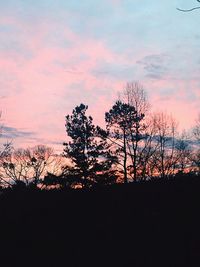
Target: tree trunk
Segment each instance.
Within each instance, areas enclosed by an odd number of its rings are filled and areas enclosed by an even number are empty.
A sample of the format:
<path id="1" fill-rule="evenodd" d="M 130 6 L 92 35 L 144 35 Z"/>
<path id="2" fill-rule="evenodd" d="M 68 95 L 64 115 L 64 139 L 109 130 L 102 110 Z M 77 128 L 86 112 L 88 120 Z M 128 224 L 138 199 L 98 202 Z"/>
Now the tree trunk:
<path id="1" fill-rule="evenodd" d="M 135 142 L 134 151 L 133 149 L 134 155 L 134 161 L 133 165 L 134 163 L 133 167 L 134 177 L 134 181 L 138 180 L 137 179 L 137 152 L 138 148 L 139 136 L 139 125 L 136 121 L 136 131 Z"/>
<path id="2" fill-rule="evenodd" d="M 124 138 L 123 142 L 124 140 L 123 144 L 124 142 L 123 146 L 124 144 L 123 150 L 124 148 L 124 160 L 123 164 L 124 170 L 124 183 L 127 183 L 128 182 L 127 175 L 127 166 L 126 168 L 127 162 L 127 157 L 126 144 L 126 140 L 125 129 L 124 127 L 123 134 L 123 140 Z"/>

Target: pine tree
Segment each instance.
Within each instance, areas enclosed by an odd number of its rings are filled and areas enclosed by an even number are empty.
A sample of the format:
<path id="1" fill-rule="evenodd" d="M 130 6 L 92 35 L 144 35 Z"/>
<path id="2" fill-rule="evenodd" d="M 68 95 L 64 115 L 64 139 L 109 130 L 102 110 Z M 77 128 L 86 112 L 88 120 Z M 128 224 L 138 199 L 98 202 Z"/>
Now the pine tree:
<path id="1" fill-rule="evenodd" d="M 93 120 L 91 116 L 87 116 L 86 113 L 88 106 L 81 104 L 73 109 L 72 115 L 66 115 L 66 131 L 71 140 L 68 142 L 64 143 L 64 155 L 71 160 L 71 165 L 64 169 L 64 173 L 65 177 L 71 179 L 72 183 L 72 186 L 79 185 L 83 187 L 90 187 L 95 184 L 99 183 L 108 184 L 114 182 L 115 178 L 115 171 L 111 168 L 115 165 L 116 157 L 112 155 L 107 142 L 107 132 L 100 128 L 101 127 L 93 125 Z"/>

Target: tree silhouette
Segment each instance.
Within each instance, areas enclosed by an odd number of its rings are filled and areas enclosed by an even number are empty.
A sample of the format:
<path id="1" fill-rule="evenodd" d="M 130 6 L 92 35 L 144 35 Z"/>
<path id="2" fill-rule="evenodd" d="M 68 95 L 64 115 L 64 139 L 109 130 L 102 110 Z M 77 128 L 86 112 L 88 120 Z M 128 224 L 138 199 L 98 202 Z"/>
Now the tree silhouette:
<path id="1" fill-rule="evenodd" d="M 145 121 L 144 128 L 143 126 L 142 132 L 142 136 L 141 143 L 137 142 L 139 143 L 138 147 L 137 162 L 137 179 L 143 180 L 150 179 L 154 174 L 155 166 L 156 164 L 153 159 L 156 152 L 159 146 L 157 142 L 155 142 L 157 134 L 157 127 L 156 127 L 154 119 L 150 115 Z"/>
<path id="2" fill-rule="evenodd" d="M 62 175 L 64 174 L 56 175 L 52 173 L 48 172 L 47 173 L 44 178 L 41 182 L 42 186 L 41 188 L 43 189 L 44 188 L 48 190 L 49 189 L 71 189 L 71 185 L 73 181 L 71 181 L 67 176 L 67 178 Z"/>
<path id="3" fill-rule="evenodd" d="M 110 110 L 111 111 L 105 113 L 105 119 L 107 124 L 107 128 L 109 132 L 109 139 L 111 142 L 115 147 L 115 151 L 119 158 L 118 163 L 123 166 L 124 182 L 127 183 L 128 179 L 127 167 L 128 161 L 128 156 L 132 156 L 132 155 L 128 149 L 128 143 L 129 141 L 133 142 L 135 138 L 139 138 L 139 133 L 136 132 L 136 125 L 141 119 L 141 118 L 137 113 L 134 107 L 126 103 L 122 103 L 121 101 L 117 101 Z"/>
<path id="4" fill-rule="evenodd" d="M 196 140 L 200 143 L 200 113 L 197 119 L 196 118 L 196 123 L 192 130 L 193 135 Z"/>
<path id="5" fill-rule="evenodd" d="M 158 112 L 153 115 L 153 119 L 155 124 L 156 130 L 156 134 L 155 143 L 157 147 L 155 152 L 153 155 L 153 165 L 155 165 L 155 172 L 162 178 L 164 178 L 170 175 L 173 175 L 175 170 L 177 158 L 176 159 L 175 148 L 175 144 L 177 129 L 177 124 L 173 117 L 168 115 L 168 114 L 162 112 Z"/>
<path id="6" fill-rule="evenodd" d="M 3 168 L 4 158 L 8 156 L 11 152 L 13 148 L 11 140 L 10 142 L 6 141 L 8 142 L 4 143 L 0 149 L 0 187 L 3 186 L 11 186 L 11 185 L 10 181 L 4 179 L 2 171 Z M 0 126 L 0 138 L 2 135 L 3 131 L 3 127 L 1 124 Z M 1 120 L 2 113 L 0 110 L 0 122 Z"/>
<path id="7" fill-rule="evenodd" d="M 44 145 L 38 145 L 34 147 L 29 149 L 26 149 L 27 158 L 32 168 L 32 177 L 33 177 L 32 181 L 33 185 L 37 186 L 37 185 L 40 181 L 41 178 L 47 173 L 48 169 L 48 167 L 52 164 L 54 160 L 53 153 L 53 149 Z"/>
<path id="8" fill-rule="evenodd" d="M 5 183 L 10 183 L 10 185 L 18 184 L 21 182 L 25 183 L 27 186 L 30 181 L 29 178 L 30 178 L 31 166 L 32 166 L 27 156 L 27 150 L 25 149 L 14 149 L 13 147 L 1 158 L 2 164 L 2 170 L 1 175 L 2 173 L 2 179 L 3 179 Z"/>
<path id="9" fill-rule="evenodd" d="M 150 107 L 150 105 L 147 98 L 147 94 L 143 86 L 143 85 L 138 82 L 134 82 L 134 81 L 132 82 L 127 82 L 122 92 L 119 93 L 119 100 L 132 106 L 133 106 L 139 115 L 147 113 Z"/>
<path id="10" fill-rule="evenodd" d="M 22 149 L 15 149 L 11 147 L 4 152 L 0 159 L 1 165 L 1 177 L 2 181 L 8 185 L 12 185 L 20 182 L 24 182 L 27 186 L 28 185 L 32 184 L 35 188 L 46 173 L 49 167 L 55 160 L 53 156 L 53 149 L 43 145 L 38 145 L 32 148 Z"/>
<path id="11" fill-rule="evenodd" d="M 176 166 L 177 170 L 182 173 L 183 173 L 188 166 L 191 166 L 191 162 L 190 157 L 191 159 L 192 150 L 189 144 L 189 139 L 186 133 L 184 131 L 181 136 L 176 141 L 175 148 Z"/>
<path id="12" fill-rule="evenodd" d="M 93 120 L 91 116 L 87 116 L 86 113 L 88 106 L 81 104 L 74 108 L 71 115 L 66 115 L 66 131 L 71 140 L 71 141 L 64 143 L 64 155 L 71 161 L 71 165 L 66 167 L 64 170 L 64 176 L 71 180 L 72 186 L 82 185 L 80 187 L 90 187 L 97 183 L 104 183 L 108 184 L 113 182 L 115 179 L 115 172 L 112 168 L 116 161 L 116 157 L 112 155 L 107 142 L 107 137 L 108 133 L 99 127 L 93 124 Z"/>
<path id="13" fill-rule="evenodd" d="M 11 143 L 7 142 L 9 143 L 3 144 L 3 148 L 0 152 L 0 185 L 5 186 L 10 186 L 12 185 L 10 181 L 6 179 L 5 179 L 4 175 L 4 171 L 3 171 L 5 166 L 4 163 L 5 158 L 9 156 L 12 150 L 12 143 L 10 142 Z"/>
<path id="14" fill-rule="evenodd" d="M 120 96 L 120 98 L 124 100 L 122 101 L 124 102 L 135 108 L 136 114 L 137 119 L 130 129 L 130 135 L 131 137 L 129 142 L 128 143 L 128 147 L 131 158 L 131 164 L 130 169 L 134 180 L 138 180 L 138 176 L 141 176 L 141 169 L 142 169 L 144 165 L 143 156 L 144 149 L 146 149 L 146 145 L 145 138 L 147 138 L 146 132 L 146 128 L 147 126 L 144 122 L 143 120 L 146 115 L 148 112 L 150 106 L 147 99 L 147 95 L 146 92 L 143 87 L 139 82 L 128 82 Z M 143 141 L 143 145 L 142 143 L 141 141 Z"/>

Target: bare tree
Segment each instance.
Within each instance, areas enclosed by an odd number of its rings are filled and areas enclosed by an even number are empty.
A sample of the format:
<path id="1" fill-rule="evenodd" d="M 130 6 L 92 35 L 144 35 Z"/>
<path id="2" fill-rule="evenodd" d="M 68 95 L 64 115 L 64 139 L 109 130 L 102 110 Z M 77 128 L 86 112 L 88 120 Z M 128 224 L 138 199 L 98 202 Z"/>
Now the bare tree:
<path id="1" fill-rule="evenodd" d="M 69 161 L 62 155 L 52 154 L 52 156 L 50 158 L 50 163 L 47 169 L 48 169 L 48 173 L 52 173 L 50 174 L 58 176 L 61 175 L 63 172 L 63 168 L 65 168 L 68 164 L 69 166 Z"/>
<path id="2" fill-rule="evenodd" d="M 177 139 L 175 147 L 176 165 L 177 172 L 178 171 L 182 172 L 185 172 L 187 168 L 191 166 L 191 162 L 190 158 L 191 156 L 192 150 L 189 144 L 189 138 L 185 131 L 184 131 L 178 139 Z"/>
<path id="3" fill-rule="evenodd" d="M 5 178 L 4 165 L 5 167 L 4 162 L 5 158 L 8 158 L 11 153 L 12 149 L 13 149 L 12 145 L 13 144 L 8 142 L 5 144 L 3 144 L 3 147 L 0 152 L 0 185 L 5 186 L 10 186 L 11 184 L 9 180 Z"/>
<path id="4" fill-rule="evenodd" d="M 131 162 L 129 166 L 130 173 L 132 177 L 135 182 L 138 178 L 138 174 L 141 173 L 141 166 L 143 162 L 142 152 L 144 152 L 145 143 L 144 140 L 147 136 L 146 133 L 146 129 L 147 125 L 145 123 L 145 116 L 148 111 L 150 106 L 148 101 L 146 92 L 141 84 L 137 82 L 128 82 L 122 92 L 119 96 L 123 101 L 135 109 L 137 119 L 134 124 L 131 124 L 128 130 L 127 146 Z"/>
<path id="5" fill-rule="evenodd" d="M 11 184 L 7 181 L 4 181 L 1 170 L 2 170 L 2 165 L 3 159 L 11 153 L 12 147 L 12 142 L 7 141 L 7 142 L 2 144 L 2 146 L 0 150 L 0 186 L 8 186 Z M 1 136 L 3 131 L 3 127 L 1 124 L 0 126 L 0 138 Z M 0 110 L 0 121 L 1 119 L 2 113 Z"/>
<path id="6" fill-rule="evenodd" d="M 28 168 L 29 168 L 27 164 L 25 164 L 26 160 L 25 151 L 21 149 L 15 150 L 14 151 L 13 148 L 7 154 L 2 157 L 2 165 L 1 163 L 2 169 L 2 179 L 4 182 L 9 184 L 16 183 L 19 181 L 25 181 L 26 183 Z"/>
<path id="7" fill-rule="evenodd" d="M 190 155 L 190 159 L 192 163 L 192 167 L 193 171 L 197 172 L 199 175 L 200 171 L 200 149 L 196 149 L 195 151 L 194 149 Z"/>
<path id="8" fill-rule="evenodd" d="M 193 129 L 193 134 L 195 139 L 199 142 L 200 142 L 200 113 L 196 121 L 196 124 Z"/>
<path id="9" fill-rule="evenodd" d="M 156 121 L 153 116 L 149 116 L 149 117 L 145 122 L 145 129 L 144 134 L 143 132 L 144 137 L 142 141 L 142 144 L 140 144 L 140 149 L 138 152 L 139 158 L 138 163 L 138 177 L 143 180 L 151 177 L 154 176 L 155 172 L 156 163 L 154 160 L 154 156 L 159 146 L 159 144 L 156 138 L 157 136 L 157 128 Z"/>
<path id="10" fill-rule="evenodd" d="M 126 103 L 134 107 L 138 115 L 145 114 L 147 113 L 150 107 L 150 105 L 147 98 L 147 94 L 143 86 L 143 85 L 138 82 L 128 82 L 121 93 L 119 93 L 119 99 L 125 103 Z"/>
<path id="11" fill-rule="evenodd" d="M 53 149 L 49 147 L 43 145 L 39 145 L 32 148 L 26 149 L 26 153 L 27 157 L 28 160 L 31 165 L 33 174 L 32 173 L 33 180 L 33 184 L 36 186 L 41 178 L 47 173 L 48 169 L 50 166 L 54 161 L 53 153 Z"/>
<path id="12" fill-rule="evenodd" d="M 158 142 L 157 148 L 155 153 L 154 154 L 154 159 L 156 170 L 158 174 L 161 178 L 165 178 L 165 177 L 173 174 L 175 170 L 175 163 L 176 165 L 175 156 L 175 139 L 177 128 L 177 122 L 170 116 L 162 112 L 154 114 L 154 121 L 157 131 L 156 138 L 156 142 Z"/>
<path id="13" fill-rule="evenodd" d="M 198 172 L 199 174 L 200 172 L 200 147 L 199 149 L 200 141 L 200 113 L 196 121 L 196 123 L 192 130 L 192 134 L 194 139 L 194 145 L 192 153 L 190 154 L 190 158 L 192 162 L 193 170 Z"/>
<path id="14" fill-rule="evenodd" d="M 53 172 L 58 166 L 59 161 L 55 164 L 55 158 L 53 155 L 53 149 L 43 145 L 39 145 L 32 148 L 22 149 L 15 149 L 11 148 L 4 153 L 1 158 L 1 180 L 6 184 L 10 185 L 18 183 L 23 182 L 27 185 L 31 183 L 31 182 L 36 186 L 41 178 L 50 170 Z"/>

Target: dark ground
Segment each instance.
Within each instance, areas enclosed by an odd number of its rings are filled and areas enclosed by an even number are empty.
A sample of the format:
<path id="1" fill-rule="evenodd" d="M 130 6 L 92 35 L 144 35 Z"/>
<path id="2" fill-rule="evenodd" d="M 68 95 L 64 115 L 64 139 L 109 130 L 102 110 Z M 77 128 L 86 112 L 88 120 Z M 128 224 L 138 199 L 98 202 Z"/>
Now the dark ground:
<path id="1" fill-rule="evenodd" d="M 145 266 L 174 267 L 178 266 L 183 267 L 200 267 L 200 177 L 189 177 L 167 181 L 160 181 L 123 185 L 117 185 L 90 191 L 78 191 L 68 192 L 58 191 L 46 192 L 25 190 L 24 191 L 11 190 L 0 195 L 0 225 L 1 229 L 0 240 L 0 267 L 15 266 L 59 266 L 67 266 L 72 267 L 81 266 L 114 266 L 130 266 L 141 267 Z"/>

